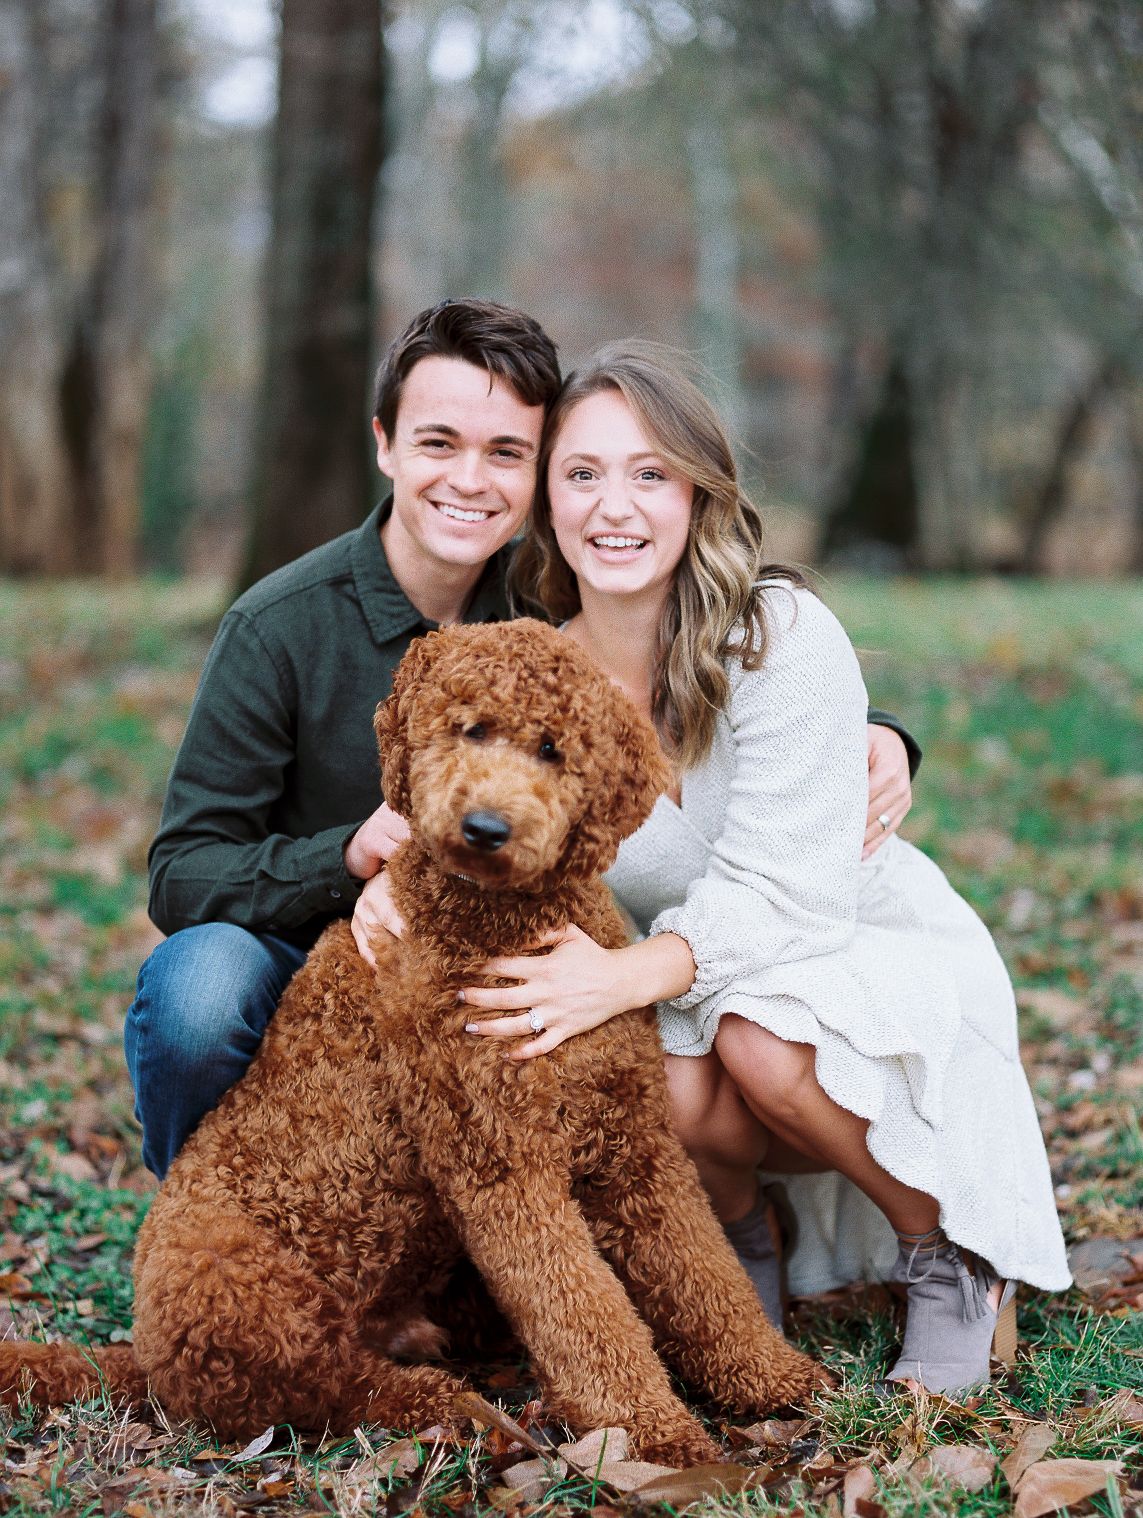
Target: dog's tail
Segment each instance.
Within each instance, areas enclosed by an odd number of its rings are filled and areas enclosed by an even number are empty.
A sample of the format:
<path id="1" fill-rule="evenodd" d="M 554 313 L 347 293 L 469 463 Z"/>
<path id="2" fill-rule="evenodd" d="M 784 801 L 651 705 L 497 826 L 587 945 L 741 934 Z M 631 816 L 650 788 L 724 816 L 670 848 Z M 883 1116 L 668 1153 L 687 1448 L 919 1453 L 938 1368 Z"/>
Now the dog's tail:
<path id="1" fill-rule="evenodd" d="M 37 1408 L 46 1408 L 92 1397 L 102 1391 L 113 1401 L 138 1404 L 147 1398 L 147 1377 L 137 1361 L 131 1345 L 112 1345 L 87 1348 L 67 1343 L 42 1344 L 10 1342 L 0 1343 L 0 1405 L 14 1410 L 25 1395 Z"/>

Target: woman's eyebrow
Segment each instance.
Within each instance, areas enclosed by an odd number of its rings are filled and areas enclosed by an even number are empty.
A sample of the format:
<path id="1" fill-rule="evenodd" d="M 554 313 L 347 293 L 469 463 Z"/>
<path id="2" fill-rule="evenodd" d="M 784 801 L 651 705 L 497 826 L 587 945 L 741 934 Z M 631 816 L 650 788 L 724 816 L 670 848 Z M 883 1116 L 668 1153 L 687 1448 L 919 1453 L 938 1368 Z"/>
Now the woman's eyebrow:
<path id="1" fill-rule="evenodd" d="M 562 462 L 566 463 L 575 460 L 581 460 L 585 462 L 598 465 L 603 462 L 600 457 L 586 452 L 576 452 L 564 456 Z M 625 463 L 635 463 L 647 460 L 661 460 L 661 455 L 653 450 L 626 455 Z"/>

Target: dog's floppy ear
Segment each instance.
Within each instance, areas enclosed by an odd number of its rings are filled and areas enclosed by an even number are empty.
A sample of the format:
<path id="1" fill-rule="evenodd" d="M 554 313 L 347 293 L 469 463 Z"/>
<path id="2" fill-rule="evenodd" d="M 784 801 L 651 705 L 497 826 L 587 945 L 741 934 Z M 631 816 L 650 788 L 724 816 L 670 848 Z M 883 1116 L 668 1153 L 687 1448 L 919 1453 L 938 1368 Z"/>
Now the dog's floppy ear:
<path id="1" fill-rule="evenodd" d="M 403 817 L 408 817 L 411 806 L 408 775 L 408 727 L 413 697 L 433 664 L 443 650 L 444 636 L 439 632 L 430 632 L 412 642 L 395 671 L 391 695 L 376 708 L 374 723 L 381 759 L 383 797 L 387 805 Z"/>
<path id="2" fill-rule="evenodd" d="M 637 829 L 650 814 L 659 795 L 670 786 L 672 775 L 653 728 L 622 692 L 608 680 L 603 680 L 600 719 L 594 751 L 598 769 L 592 780 L 588 809 L 576 829 L 564 864 L 570 874 L 580 878 L 604 872 L 613 864 L 620 842 Z"/>

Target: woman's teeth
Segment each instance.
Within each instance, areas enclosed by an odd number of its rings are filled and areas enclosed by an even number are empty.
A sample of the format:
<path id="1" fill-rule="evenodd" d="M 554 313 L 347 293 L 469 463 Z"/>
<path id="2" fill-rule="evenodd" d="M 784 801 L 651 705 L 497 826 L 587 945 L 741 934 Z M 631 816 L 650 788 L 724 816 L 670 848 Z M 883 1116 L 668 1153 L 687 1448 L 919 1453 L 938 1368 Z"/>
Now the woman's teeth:
<path id="1" fill-rule="evenodd" d="M 463 522 L 480 522 L 489 519 L 493 513 L 488 511 L 474 510 L 467 510 L 442 503 L 436 503 L 439 511 L 448 517 Z"/>
<path id="2" fill-rule="evenodd" d="M 640 548 L 645 545 L 647 540 L 639 538 L 612 536 L 597 536 L 591 540 L 594 546 L 600 547 L 621 549 L 626 548 Z"/>

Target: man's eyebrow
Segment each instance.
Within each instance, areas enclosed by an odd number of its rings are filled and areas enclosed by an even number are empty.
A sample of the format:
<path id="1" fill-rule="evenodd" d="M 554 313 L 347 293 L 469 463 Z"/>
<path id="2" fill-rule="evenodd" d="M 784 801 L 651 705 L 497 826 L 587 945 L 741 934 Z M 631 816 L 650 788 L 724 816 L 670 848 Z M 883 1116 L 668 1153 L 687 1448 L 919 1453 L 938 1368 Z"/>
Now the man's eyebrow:
<path id="1" fill-rule="evenodd" d="M 412 428 L 412 435 L 416 437 L 425 434 L 443 435 L 453 439 L 459 439 L 461 435 L 458 430 L 446 424 L 429 423 Z M 500 435 L 489 440 L 491 446 L 502 446 L 507 445 L 516 446 L 526 450 L 535 451 L 535 441 L 513 435 Z"/>

